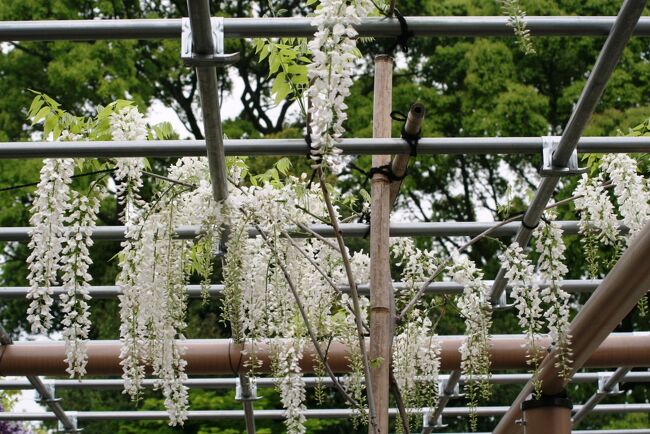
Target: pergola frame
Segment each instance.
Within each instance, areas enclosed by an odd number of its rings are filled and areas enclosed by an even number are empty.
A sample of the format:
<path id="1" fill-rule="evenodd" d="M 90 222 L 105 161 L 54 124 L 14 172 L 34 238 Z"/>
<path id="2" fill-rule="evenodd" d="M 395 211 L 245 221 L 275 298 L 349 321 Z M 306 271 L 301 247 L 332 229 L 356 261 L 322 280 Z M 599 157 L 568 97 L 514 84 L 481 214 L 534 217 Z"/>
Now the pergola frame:
<path id="1" fill-rule="evenodd" d="M 215 67 L 202 65 L 197 70 L 206 141 L 118 142 L 80 142 L 62 145 L 54 143 L 0 143 L 0 158 L 129 157 L 208 156 L 215 201 L 227 198 L 225 178 L 225 155 L 308 155 L 308 147 L 303 140 L 222 140 Z M 639 18 L 646 1 L 626 0 L 619 17 L 526 17 L 526 23 L 533 36 L 609 36 L 553 156 L 554 165 L 564 167 L 576 146 L 579 152 L 648 152 L 650 145 L 649 137 L 622 138 L 580 137 L 630 36 L 650 36 L 650 18 Z M 0 41 L 135 39 L 177 39 L 181 37 L 181 19 L 146 19 L 142 20 L 101 20 L 10 22 L 0 23 Z M 77 431 L 76 420 L 137 419 L 162 419 L 167 415 L 163 412 L 65 412 L 49 386 L 79 388 L 97 386 L 120 387 L 120 380 L 44 381 L 30 374 L 27 382 L 1 382 L 0 388 L 13 389 L 34 387 L 53 412 L 29 414 L 0 413 L 0 420 L 59 420 L 66 431 Z M 421 154 L 531 154 L 541 152 L 544 139 L 539 137 L 516 138 L 423 138 L 417 150 Z M 410 29 L 415 36 L 512 36 L 506 17 L 406 17 Z M 225 38 L 312 36 L 314 29 L 309 18 L 227 18 L 222 21 Z M 596 405 L 621 381 L 650 381 L 650 375 L 629 371 L 630 366 L 622 366 L 609 375 L 597 393 L 583 406 L 577 406 L 577 423 L 590 411 L 650 411 L 647 404 L 633 404 L 626 407 Z M 493 235 L 502 236 L 514 235 L 519 244 L 526 245 L 559 180 L 557 175 L 544 179 L 524 219 L 525 225 L 516 223 L 500 228 Z M 391 236 L 469 236 L 478 234 L 496 223 L 444 223 L 391 225 Z M 188 1 L 194 54 L 201 57 L 214 55 L 210 14 L 207 0 Z M 253 413 L 246 377 L 242 374 L 238 379 L 243 386 L 244 410 L 229 412 L 190 412 L 190 418 L 246 418 L 248 432 L 254 432 L 254 418 L 281 417 L 282 411 L 262 410 Z M 401 139 L 345 139 L 340 147 L 347 154 L 408 153 L 408 145 Z M 429 433 L 440 415 L 465 415 L 469 411 L 462 407 L 445 407 L 462 377 L 455 369 L 444 381 L 443 392 L 433 414 L 426 415 L 424 433 Z M 393 37 L 401 32 L 397 19 L 364 19 L 357 29 L 362 36 Z M 0 228 L 0 241 L 24 241 L 28 239 L 28 228 Z M 566 281 L 567 289 L 578 291 L 592 291 L 604 283 L 600 280 Z M 96 239 L 117 240 L 123 236 L 124 227 L 102 227 L 95 231 Z M 232 387 L 234 380 L 196 379 L 187 383 L 199 387 Z M 463 287 L 446 281 L 429 285 L 430 293 L 459 293 Z M 349 417 L 349 410 L 309 410 L 307 417 Z M 509 415 L 514 407 L 478 407 L 478 415 Z M 119 290 L 113 286 L 91 288 L 91 295 L 98 297 L 116 297 Z M 0 298 L 24 297 L 28 288 L 0 288 Z M 506 286 L 502 271 L 492 284 L 495 305 Z M 364 236 L 367 232 L 367 225 L 343 226 L 344 236 Z M 492 382 L 527 381 L 529 376 L 519 374 L 509 377 L 495 374 Z M 0 328 L 2 354 L 9 355 L 7 346 L 14 345 L 6 332 Z M 194 238 L 198 228 L 178 228 L 179 237 Z M 561 222 L 567 233 L 577 233 L 577 222 Z M 650 430 L 603 430 L 599 433 L 646 433 Z M 596 374 L 575 374 L 575 381 L 593 381 Z M 323 225 L 313 230 L 326 236 L 332 236 L 332 229 Z M 214 284 L 210 289 L 216 296 L 224 287 Z M 188 292 L 195 295 L 198 287 L 188 286 Z M 580 354 L 584 359 L 592 354 Z M 587 433 L 595 431 L 573 431 Z"/>

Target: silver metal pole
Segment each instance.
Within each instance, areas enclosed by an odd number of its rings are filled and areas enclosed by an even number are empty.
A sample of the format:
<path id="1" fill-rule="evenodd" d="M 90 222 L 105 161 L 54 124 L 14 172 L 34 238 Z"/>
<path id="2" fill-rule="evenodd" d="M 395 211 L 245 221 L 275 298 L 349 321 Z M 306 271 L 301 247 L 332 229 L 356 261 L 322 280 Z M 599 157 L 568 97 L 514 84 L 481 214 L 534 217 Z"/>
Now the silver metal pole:
<path id="1" fill-rule="evenodd" d="M 575 412 L 572 418 L 572 423 L 574 427 L 578 426 L 583 419 L 607 396 L 611 394 L 615 387 L 616 389 L 619 382 L 623 381 L 623 380 L 630 370 L 630 368 L 624 367 L 619 368 L 613 373 L 608 378 L 603 384 L 598 384 L 598 389 L 587 401 L 581 408 L 579 411 Z"/>
<path id="2" fill-rule="evenodd" d="M 76 417 L 78 421 L 134 420 L 167 420 L 169 416 L 166 411 L 81 411 L 79 412 L 69 412 L 70 416 Z M 443 416 L 452 417 L 463 417 L 473 412 L 482 417 L 500 416 L 508 410 L 509 406 L 484 406 L 475 408 L 463 407 L 447 407 L 443 412 Z M 240 419 L 244 417 L 244 410 L 208 410 L 204 411 L 197 410 L 188 412 L 188 420 L 225 420 Z M 650 404 L 612 404 L 596 406 L 592 412 L 600 414 L 625 413 L 645 413 L 650 412 Z M 26 421 L 33 420 L 56 420 L 56 415 L 49 412 L 33 412 L 29 413 L 17 412 L 0 412 L 0 420 Z M 307 418 L 347 418 L 352 416 L 356 410 L 345 408 L 340 409 L 307 409 L 302 414 Z M 284 419 L 284 410 L 256 410 L 255 419 Z M 408 408 L 409 413 L 422 414 L 428 410 L 425 408 Z M 398 413 L 396 407 L 389 409 L 389 415 L 395 417 Z M 573 408 L 580 410 L 582 406 L 578 405 Z"/>
<path id="3" fill-rule="evenodd" d="M 120 379 L 85 379 L 81 380 L 59 379 L 44 379 L 49 384 L 53 384 L 56 389 L 67 389 L 71 390 L 84 389 L 107 390 L 118 390 L 123 388 L 124 381 Z M 192 378 L 183 383 L 188 387 L 194 389 L 233 389 L 236 385 L 236 378 Z M 531 379 L 531 374 L 522 373 L 520 374 L 493 374 L 487 379 L 491 384 L 500 385 L 508 385 L 525 383 Z M 606 372 L 588 372 L 576 374 L 572 379 L 572 383 L 591 383 L 598 382 L 602 375 L 606 374 L 611 377 L 616 371 Z M 650 371 L 645 371 L 629 372 L 619 379 L 619 383 L 633 383 L 650 382 Z M 33 389 L 32 384 L 26 380 L 0 380 L 0 390 L 22 390 Z M 328 377 L 308 377 L 303 378 L 307 387 L 314 387 L 319 384 L 332 387 L 332 380 Z M 279 379 L 272 377 L 257 377 L 256 382 L 257 388 L 269 388 L 274 387 Z M 147 379 L 143 381 L 143 387 L 153 387 L 155 379 Z M 448 382 L 452 375 L 440 375 L 439 380 Z M 459 381 L 460 385 L 465 383 L 465 377 L 461 376 Z M 421 380 L 416 377 L 416 381 Z"/>
<path id="4" fill-rule="evenodd" d="M 552 162 L 555 167 L 565 167 L 598 103 L 607 84 L 640 17 L 646 4 L 646 0 L 626 0 L 621 9 L 591 73 L 568 122 L 558 145 L 553 155 Z M 526 213 L 515 239 L 522 246 L 526 246 L 529 242 L 534 229 L 538 224 L 540 219 L 560 180 L 560 176 L 548 176 L 543 179 Z M 491 289 L 491 298 L 493 302 L 497 302 L 506 285 L 505 270 L 503 266 L 498 272 L 495 283 Z"/>
<path id="5" fill-rule="evenodd" d="M 60 143 L 52 142 L 0 142 L 0 159 L 46 158 L 157 157 L 206 156 L 205 140 L 162 140 L 157 141 L 85 141 Z M 541 154 L 543 137 L 512 137 L 494 138 L 472 137 L 446 138 L 422 138 L 418 143 L 418 155 L 501 154 Z M 224 151 L 226 156 L 275 156 L 308 155 L 308 148 L 303 139 L 224 139 Z M 582 137 L 578 143 L 578 151 L 584 153 L 650 153 L 650 136 L 638 137 Z M 379 138 L 346 138 L 337 146 L 347 155 L 394 154 L 409 152 L 409 146 L 401 139 Z"/>
<path id="6" fill-rule="evenodd" d="M 416 237 L 420 236 L 435 237 L 447 237 L 476 236 L 499 223 L 497 222 L 431 222 L 427 223 L 391 223 L 390 228 L 390 236 L 395 237 Z M 125 226 L 100 226 L 95 228 L 92 234 L 94 240 L 123 241 Z M 18 241 L 25 242 L 29 241 L 30 227 L 0 227 L 0 241 Z M 340 225 L 344 236 L 349 237 L 364 237 L 367 232 L 368 224 L 349 223 Z M 200 226 L 177 226 L 176 233 L 178 239 L 193 239 L 200 234 Z M 501 226 L 489 235 L 496 237 L 512 236 L 517 233 L 519 223 L 515 222 Z M 333 237 L 334 235 L 332 227 L 324 224 L 309 225 L 313 231 L 325 237 Z M 561 221 L 559 223 L 565 234 L 577 234 L 579 229 L 578 221 Z M 294 237 L 308 237 L 308 235 L 291 228 L 287 228 Z M 250 228 L 248 236 L 253 237 L 257 235 L 256 229 Z M 626 232 L 627 228 L 621 224 L 619 228 L 622 232 Z"/>
<path id="7" fill-rule="evenodd" d="M 181 19 L 115 19 L 113 20 L 83 20 L 7 21 L 0 23 L 0 41 L 99 40 L 135 39 L 141 40 L 154 39 L 179 39 L 181 35 Z M 416 36 L 499 36 L 512 37 L 514 32 L 504 16 L 454 16 L 432 17 L 406 17 L 410 31 Z M 311 19 L 306 17 L 295 17 L 291 18 L 224 18 L 225 38 L 284 37 L 308 37 L 314 35 L 314 28 L 310 25 Z M 526 21 L 527 27 L 534 36 L 607 36 L 614 23 L 616 17 L 527 16 Z M 385 37 L 394 37 L 402 33 L 397 19 L 367 18 L 359 25 L 355 26 L 362 36 Z M 633 31 L 636 36 L 650 36 L 650 19 L 642 18 Z"/>
<path id="8" fill-rule="evenodd" d="M 571 293 L 577 293 L 592 292 L 602 282 L 601 278 L 591 280 L 563 280 L 559 282 L 564 290 Z M 464 286 L 457 283 L 446 281 L 440 282 L 433 282 L 428 285 L 426 292 L 431 295 L 456 294 L 462 293 Z M 118 286 L 114 285 L 107 285 L 105 286 L 91 286 L 89 289 L 90 296 L 94 299 L 116 298 L 121 293 Z M 17 299 L 25 297 L 31 288 L 24 286 L 17 286 L 15 287 L 0 287 L 0 299 Z M 200 298 L 204 295 L 201 285 L 186 285 L 186 291 L 188 298 Z M 214 297 L 218 297 L 222 296 L 224 288 L 224 284 L 214 284 L 209 286 L 208 291 L 209 296 Z M 404 282 L 393 282 L 393 288 L 397 290 L 407 289 L 410 286 Z M 360 284 L 357 288 L 360 294 L 369 294 L 369 284 Z M 64 292 L 61 287 L 51 287 L 54 296 L 58 296 Z M 338 287 L 343 292 L 349 292 L 349 286 L 343 284 Z M 541 289 L 547 286 L 547 282 L 537 282 Z M 493 281 L 488 280 L 483 282 L 487 285 L 491 285 Z"/>

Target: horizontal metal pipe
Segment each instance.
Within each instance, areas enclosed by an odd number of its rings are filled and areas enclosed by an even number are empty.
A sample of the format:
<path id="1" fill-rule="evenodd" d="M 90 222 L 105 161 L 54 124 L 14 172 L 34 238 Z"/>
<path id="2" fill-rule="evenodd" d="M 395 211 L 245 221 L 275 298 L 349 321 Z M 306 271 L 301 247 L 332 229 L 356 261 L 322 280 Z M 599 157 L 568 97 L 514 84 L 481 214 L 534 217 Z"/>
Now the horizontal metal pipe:
<path id="1" fill-rule="evenodd" d="M 169 414 L 165 411 L 68 411 L 68 415 L 84 422 L 114 420 L 168 420 Z M 487 417 L 501 415 L 507 411 L 508 406 L 474 407 L 448 407 L 443 410 L 443 416 L 450 417 L 459 417 L 466 416 L 472 413 L 482 417 Z M 196 410 L 187 412 L 188 420 L 222 420 L 241 419 L 245 416 L 243 410 Z M 594 407 L 594 413 L 606 414 L 617 413 L 645 413 L 650 412 L 650 404 L 608 404 Z M 52 413 L 46 412 L 0 412 L 0 420 L 25 421 L 41 421 L 56 420 L 56 416 Z M 354 415 L 355 410 L 346 408 L 339 409 L 308 409 L 301 413 L 307 418 L 347 418 Z M 256 410 L 254 414 L 256 419 L 283 419 L 285 415 L 285 410 Z M 425 413 L 428 409 L 420 408 L 410 408 L 408 413 L 421 414 Z M 393 417 L 397 415 L 397 409 L 391 408 L 388 413 Z M 613 431 L 572 431 L 576 433 L 594 432 L 599 433 Z M 573 407 L 580 410 L 581 406 L 578 405 Z M 627 432 L 614 430 L 613 433 Z M 632 434 L 642 432 L 633 430 Z"/>
<path id="2" fill-rule="evenodd" d="M 18 342 L 6 346 L 0 362 L 0 376 L 32 375 L 65 375 L 66 368 L 64 343 L 52 341 L 37 341 L 35 342 Z M 238 374 L 238 370 L 245 370 L 244 365 L 252 349 L 250 343 L 242 347 L 225 338 L 211 340 L 185 340 L 180 344 L 186 348 L 187 371 L 189 375 L 221 375 Z M 611 334 L 586 362 L 585 367 L 610 368 L 624 366 L 650 366 L 650 333 L 630 333 Z M 527 368 L 526 357 L 525 338 L 521 335 L 502 335 L 492 337 L 490 352 L 493 370 Z M 88 346 L 88 375 L 119 375 L 122 371 L 119 363 L 120 343 L 116 341 L 89 341 Z M 441 366 L 443 370 L 460 369 L 460 354 L 458 350 L 464 340 L 464 336 L 443 336 L 439 338 L 441 349 Z M 333 342 L 330 347 L 328 355 L 333 372 L 342 373 L 349 371 L 346 346 L 338 342 Z M 256 373 L 270 372 L 270 351 L 266 342 L 256 343 L 255 355 L 262 364 Z M 314 353 L 309 347 L 303 356 L 301 365 L 304 372 L 313 372 Z M 540 338 L 540 345 L 547 348 L 552 342 L 547 338 Z"/>
<path id="3" fill-rule="evenodd" d="M 46 158 L 168 157 L 195 156 L 206 156 L 205 140 L 162 140 L 160 141 L 87 141 L 59 143 L 55 142 L 0 142 L 0 159 Z M 502 137 L 498 138 L 470 137 L 448 138 L 421 138 L 418 143 L 418 154 L 423 155 L 447 154 L 451 155 L 470 154 L 537 154 L 542 152 L 542 137 Z M 226 156 L 277 156 L 308 155 L 308 146 L 303 139 L 224 139 L 224 150 Z M 578 144 L 578 151 L 582 153 L 643 153 L 650 152 L 650 136 L 639 137 L 582 137 Z M 408 144 L 402 139 L 378 138 L 347 138 L 337 145 L 345 155 L 400 154 L 411 152 Z"/>
<path id="4" fill-rule="evenodd" d="M 123 388 L 124 380 L 120 379 L 86 379 L 80 380 L 58 379 L 43 379 L 44 384 L 52 384 L 57 389 L 72 389 L 117 390 Z M 195 389 L 228 389 L 236 387 L 236 378 L 192 378 L 183 383 L 188 387 Z M 487 379 L 491 384 L 500 385 L 508 385 L 525 383 L 532 378 L 530 374 L 523 373 L 521 374 L 493 374 Z M 32 384 L 26 380 L 1 380 L 0 385 L 0 390 L 24 390 L 33 389 Z M 636 371 L 627 374 L 620 379 L 618 383 L 639 383 L 650 382 L 650 372 Z M 572 378 L 572 383 L 594 383 L 598 381 L 600 374 L 613 374 L 614 370 L 605 372 L 594 372 L 578 373 Z M 302 377 L 307 387 L 313 387 L 319 384 L 330 387 L 333 383 L 329 377 L 308 377 Z M 258 388 L 270 388 L 275 386 L 278 379 L 273 377 L 257 377 L 255 383 Z M 142 382 L 144 387 L 153 387 L 155 380 L 147 379 Z M 451 375 L 440 375 L 439 380 L 444 381 L 449 379 Z M 460 383 L 465 384 L 465 376 L 460 376 Z M 416 377 L 416 381 L 421 380 Z"/>
<path id="5" fill-rule="evenodd" d="M 421 223 L 390 223 L 390 237 L 415 237 L 419 236 L 436 237 L 471 236 L 476 236 L 500 223 L 497 222 L 437 222 Z M 98 226 L 93 230 L 92 239 L 99 240 L 120 241 L 124 239 L 125 226 Z M 30 227 L 0 227 L 0 241 L 29 241 Z M 340 224 L 344 237 L 365 237 L 368 232 L 368 225 L 359 223 Z M 201 233 L 200 226 L 178 226 L 175 231 L 178 239 L 194 239 Z M 515 235 L 519 226 L 519 222 L 513 222 L 497 228 L 489 235 L 496 237 Z M 325 237 L 334 237 L 334 231 L 330 225 L 322 224 L 315 224 L 309 226 L 313 231 Z M 565 234 L 577 234 L 579 229 L 578 221 L 558 221 Z M 295 237 L 304 237 L 309 235 L 288 227 L 289 232 Z M 248 232 L 250 237 L 254 237 L 258 232 L 251 227 Z M 623 232 L 627 232 L 627 228 L 620 223 L 619 229 Z"/>
<path id="6" fill-rule="evenodd" d="M 0 23 L 0 41 L 51 40 L 106 40 L 129 39 L 145 40 L 150 39 L 179 39 L 181 35 L 181 19 L 115 19 L 113 20 L 66 20 L 30 21 L 7 21 Z M 501 16 L 459 16 L 427 17 L 405 17 L 410 30 L 416 36 L 513 36 L 512 28 L 508 23 L 508 18 Z M 224 18 L 224 33 L 227 38 L 288 37 L 307 37 L 314 34 L 315 29 L 311 24 L 311 18 L 302 17 L 290 18 Z M 530 16 L 526 18 L 527 27 L 534 36 L 607 36 L 616 17 Z M 394 37 L 401 33 L 398 19 L 367 18 L 355 27 L 362 36 L 385 37 Z M 642 18 L 636 26 L 634 34 L 638 36 L 650 36 L 650 19 Z"/>
<path id="7" fill-rule="evenodd" d="M 592 292 L 599 285 L 602 280 L 598 279 L 592 280 L 563 280 L 559 282 L 560 286 L 566 291 L 572 293 Z M 454 282 L 444 281 L 442 282 L 432 282 L 427 286 L 426 293 L 431 295 L 446 294 L 461 294 L 465 286 Z M 91 286 L 88 290 L 92 298 L 97 299 L 114 298 L 121 294 L 119 287 L 115 285 L 106 285 L 104 286 Z M 0 299 L 7 299 L 24 298 L 30 290 L 30 287 L 22 286 L 14 287 L 0 287 Z M 187 285 L 186 289 L 188 297 L 193 298 L 201 298 L 203 295 L 203 291 L 200 285 Z M 209 286 L 208 290 L 208 294 L 213 297 L 218 297 L 222 296 L 224 288 L 224 284 L 214 284 Z M 360 284 L 357 288 L 360 294 L 369 294 L 369 284 Z M 404 282 L 393 282 L 393 288 L 397 290 L 404 289 L 410 287 Z M 60 287 L 55 286 L 50 288 L 56 297 L 65 291 Z M 344 292 L 349 292 L 349 286 L 340 284 L 339 289 Z M 540 289 L 548 286 L 546 282 L 538 282 Z M 487 285 L 491 285 L 493 281 L 487 280 L 483 282 Z"/>

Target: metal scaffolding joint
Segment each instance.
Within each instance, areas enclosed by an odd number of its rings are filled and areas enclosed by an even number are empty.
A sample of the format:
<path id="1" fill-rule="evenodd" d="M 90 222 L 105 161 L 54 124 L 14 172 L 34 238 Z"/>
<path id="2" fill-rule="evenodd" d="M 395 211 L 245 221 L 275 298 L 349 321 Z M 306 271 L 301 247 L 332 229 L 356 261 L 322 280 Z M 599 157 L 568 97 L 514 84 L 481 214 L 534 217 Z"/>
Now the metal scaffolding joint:
<path id="1" fill-rule="evenodd" d="M 622 392 L 619 387 L 619 383 L 617 378 L 613 378 L 614 374 L 611 372 L 600 372 L 598 380 L 598 393 L 604 395 L 620 395 Z M 613 384 L 612 381 L 616 381 Z"/>
<path id="2" fill-rule="evenodd" d="M 257 384 L 249 378 L 245 379 L 248 384 L 242 385 L 241 378 L 236 378 L 235 381 L 236 390 L 235 395 L 235 400 L 240 402 L 245 401 L 255 401 L 261 399 L 262 397 L 257 396 Z"/>
<path id="3" fill-rule="evenodd" d="M 181 19 L 181 58 L 187 66 L 196 67 L 225 66 L 239 61 L 240 57 L 239 53 L 224 54 L 224 29 L 222 17 L 212 17 L 210 21 L 213 45 L 213 52 L 208 54 L 199 53 L 194 48 L 192 37 L 192 31 L 190 19 L 186 17 Z"/>
<path id="4" fill-rule="evenodd" d="M 560 142 L 560 138 L 553 136 L 542 136 L 542 166 L 540 170 L 540 176 L 563 176 L 581 174 L 586 172 L 587 168 L 580 168 L 578 165 L 578 157 L 577 148 L 574 148 L 570 155 L 568 162 L 565 166 L 559 166 L 553 163 L 553 158 L 554 154 L 558 147 Z"/>

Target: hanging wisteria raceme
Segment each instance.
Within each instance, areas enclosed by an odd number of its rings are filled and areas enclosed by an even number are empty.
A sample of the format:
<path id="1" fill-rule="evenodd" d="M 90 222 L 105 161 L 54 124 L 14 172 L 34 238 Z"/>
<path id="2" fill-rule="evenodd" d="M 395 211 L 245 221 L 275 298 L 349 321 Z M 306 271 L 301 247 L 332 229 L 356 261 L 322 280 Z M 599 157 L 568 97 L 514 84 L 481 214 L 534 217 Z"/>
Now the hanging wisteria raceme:
<path id="1" fill-rule="evenodd" d="M 371 0 L 321 0 L 311 25 L 318 27 L 313 39 L 307 44 L 312 53 L 312 62 L 308 67 L 308 76 L 311 82 L 307 95 L 310 99 L 310 116 L 311 157 L 314 161 L 314 166 L 319 167 L 322 161 L 327 165 L 338 165 L 336 156 L 341 153 L 336 147 L 344 132 L 343 124 L 347 118 L 345 98 L 349 96 L 355 70 L 357 32 L 353 26 L 367 16 L 373 6 Z"/>
<path id="2" fill-rule="evenodd" d="M 535 279 L 534 266 L 521 247 L 517 242 L 513 242 L 499 258 L 506 272 L 505 277 L 509 282 L 512 288 L 510 295 L 514 302 L 520 326 L 525 331 L 527 343 L 527 360 L 534 370 L 534 380 L 536 392 L 538 392 L 541 385 L 537 380 L 537 367 L 544 355 L 542 350 L 537 343 L 543 327 L 542 312 L 543 314 L 542 303 L 539 288 Z"/>
<path id="3" fill-rule="evenodd" d="M 650 206 L 648 202 L 650 198 L 647 184 L 644 178 L 638 174 L 637 167 L 637 161 L 625 154 L 609 154 L 604 156 L 600 164 L 601 170 L 607 174 L 614 185 L 614 192 L 624 224 L 629 228 L 628 241 L 634 238 L 644 226 L 648 220 L 650 213 Z"/>
<path id="4" fill-rule="evenodd" d="M 602 177 L 589 178 L 587 174 L 583 174 L 573 194 L 581 196 L 575 199 L 575 210 L 580 212 L 580 220 L 579 225 L 581 233 L 586 235 L 593 234 L 598 242 L 608 245 L 612 245 L 616 243 L 619 237 L 618 223 L 613 206 L 606 191 L 603 186 Z"/>
<path id="5" fill-rule="evenodd" d="M 71 178 L 74 172 L 74 159 L 46 159 L 40 173 L 40 179 L 34 197 L 30 222 L 33 228 L 30 235 L 31 239 L 29 245 L 31 252 L 27 260 L 29 271 L 28 277 L 30 288 L 27 298 L 31 300 L 27 313 L 27 317 L 33 333 L 47 333 L 51 327 L 53 317 L 51 310 L 53 300 L 51 287 L 57 283 L 58 279 L 57 274 L 61 266 L 60 262 L 65 236 L 65 216 L 69 199 Z"/>
<path id="6" fill-rule="evenodd" d="M 122 322 L 121 331 L 122 347 L 121 356 L 125 382 L 125 391 L 135 398 L 139 395 L 147 364 L 151 367 L 156 378 L 155 387 L 162 389 L 166 407 L 170 415 L 170 425 L 182 424 L 187 416 L 187 388 L 182 384 L 186 379 L 182 342 L 185 326 L 186 287 L 187 281 L 186 272 L 192 246 L 189 242 L 175 239 L 174 227 L 179 224 L 204 225 L 207 218 L 219 225 L 224 221 L 220 213 L 221 208 L 212 199 L 207 162 L 205 158 L 196 159 L 182 158 L 170 171 L 170 175 L 184 185 L 175 184 L 161 191 L 156 199 L 141 210 L 139 220 L 127 228 L 127 235 L 121 256 L 121 271 L 118 281 L 122 291 L 120 302 Z M 215 249 L 211 248 L 204 254 L 212 256 Z M 183 187 L 194 184 L 195 188 Z"/>
<path id="7" fill-rule="evenodd" d="M 285 408 L 285 423 L 288 434 L 302 434 L 306 432 L 306 428 L 304 424 L 306 420 L 304 413 L 306 409 L 304 402 L 306 397 L 305 384 L 299 363 L 303 356 L 304 345 L 304 341 L 300 339 L 294 339 L 290 341 L 288 340 L 273 345 L 274 349 L 277 366 L 278 388 L 280 392 L 282 404 Z"/>
<path id="8" fill-rule="evenodd" d="M 490 329 L 492 321 L 492 309 L 490 301 L 490 289 L 483 280 L 484 275 L 467 256 L 455 253 L 451 256 L 453 264 L 448 267 L 447 272 L 453 281 L 464 286 L 463 294 L 458 298 L 457 303 L 460 313 L 465 323 L 465 338 L 459 350 L 461 354 L 461 369 L 466 378 L 465 388 L 468 398 L 470 408 L 476 408 L 479 398 L 487 399 L 491 393 L 489 380 L 491 363 L 489 354 L 490 336 Z M 474 431 L 477 425 L 476 415 L 473 411 L 470 416 L 470 425 Z"/>
<path id="9" fill-rule="evenodd" d="M 401 331 L 394 339 L 392 361 L 393 372 L 395 380 L 400 389 L 406 409 L 427 407 L 431 412 L 438 398 L 438 381 L 440 365 L 440 355 L 441 349 L 437 336 L 433 333 L 431 320 L 415 310 L 413 314 L 414 320 L 407 323 Z"/>
<path id="10" fill-rule="evenodd" d="M 142 177 L 142 172 L 145 166 L 145 158 L 116 158 L 115 163 L 115 170 L 114 174 L 116 182 L 118 201 L 124 207 L 121 214 L 122 221 L 126 224 L 135 220 L 138 208 L 142 207 L 143 203 L 140 197 L 139 191 L 143 184 Z M 135 107 L 129 106 L 122 108 L 119 112 L 110 114 L 110 129 L 112 140 L 117 141 L 147 140 L 147 127 L 143 116 Z"/>
<path id="11" fill-rule="evenodd" d="M 568 270 L 564 263 L 565 259 L 564 253 L 566 249 L 562 236 L 562 230 L 556 221 L 541 221 L 534 233 L 536 250 L 539 254 L 538 265 L 538 272 L 541 280 L 546 282 L 548 286 L 543 289 L 541 293 L 542 301 L 548 305 L 544 314 L 549 334 L 553 341 L 556 352 L 556 365 L 560 370 L 560 374 L 564 378 L 569 378 L 572 369 L 571 350 L 570 345 L 571 337 L 568 333 L 570 321 L 569 294 L 561 288 L 559 283 L 564 277 Z M 555 215 L 547 212 L 547 219 L 553 219 Z"/>
<path id="12" fill-rule="evenodd" d="M 71 200 L 68 206 L 68 214 L 64 219 L 66 224 L 64 245 L 61 255 L 62 287 L 64 291 L 61 295 L 61 309 L 64 315 L 62 323 L 64 328 L 62 333 L 65 341 L 67 370 L 71 377 L 80 377 L 86 374 L 87 353 L 86 344 L 91 325 L 88 301 L 90 299 L 89 288 L 92 278 L 89 272 L 89 268 L 92 263 L 89 250 L 93 243 L 91 236 L 96 224 L 99 207 L 99 200 L 95 197 L 89 198 L 73 191 Z"/>

